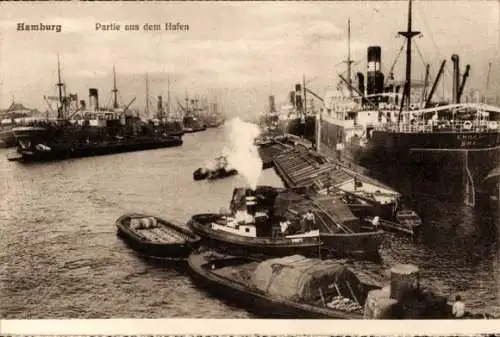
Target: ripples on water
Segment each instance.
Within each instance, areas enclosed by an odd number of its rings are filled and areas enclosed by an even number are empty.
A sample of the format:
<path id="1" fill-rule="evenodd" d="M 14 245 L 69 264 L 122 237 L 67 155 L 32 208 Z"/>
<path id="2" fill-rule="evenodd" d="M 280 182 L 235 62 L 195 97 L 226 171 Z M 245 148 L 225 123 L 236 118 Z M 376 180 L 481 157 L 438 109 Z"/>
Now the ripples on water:
<path id="1" fill-rule="evenodd" d="M 151 263 L 139 257 L 117 238 L 114 221 L 125 212 L 136 211 L 156 214 L 184 224 L 192 213 L 215 211 L 227 207 L 234 187 L 244 184 L 243 178 L 237 176 L 214 182 L 193 182 L 192 171 L 221 151 L 225 138 L 223 129 L 210 129 L 201 133 L 185 135 L 182 147 L 27 165 L 6 161 L 4 149 L 0 153 L 0 317 L 13 319 L 32 318 L 239 318 L 254 317 L 243 309 L 233 308 L 197 289 L 192 284 L 183 264 L 170 265 Z M 381 252 L 383 266 L 387 268 L 397 262 L 418 264 L 422 270 L 422 282 L 449 295 L 459 291 L 469 307 L 485 308 L 500 313 L 498 273 L 498 216 L 460 206 L 431 201 L 414 200 L 416 207 L 426 221 L 421 240 L 415 243 L 392 234 L 388 235 Z M 283 185 L 272 170 L 265 170 L 260 184 Z"/>

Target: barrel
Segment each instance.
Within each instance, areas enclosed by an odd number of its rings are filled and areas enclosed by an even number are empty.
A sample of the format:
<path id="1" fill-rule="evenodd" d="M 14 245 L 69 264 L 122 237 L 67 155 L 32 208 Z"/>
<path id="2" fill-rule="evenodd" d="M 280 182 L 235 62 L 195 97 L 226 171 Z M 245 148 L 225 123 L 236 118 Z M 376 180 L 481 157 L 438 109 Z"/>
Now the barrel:
<path id="1" fill-rule="evenodd" d="M 379 289 L 371 290 L 368 294 L 365 302 L 364 313 L 364 319 L 389 319 L 393 318 L 397 304 L 398 304 L 397 300 L 390 298 L 390 292 L 388 288 Z"/>
<path id="2" fill-rule="evenodd" d="M 135 218 L 132 218 L 130 221 L 130 228 L 134 230 L 137 229 L 139 229 L 140 225 L 140 223 L 139 219 Z"/>
<path id="3" fill-rule="evenodd" d="M 419 288 L 419 269 L 417 266 L 410 264 L 399 264 L 392 267 L 390 271 L 391 275 L 390 298 L 400 301 L 404 296 L 406 294 L 414 291 Z"/>

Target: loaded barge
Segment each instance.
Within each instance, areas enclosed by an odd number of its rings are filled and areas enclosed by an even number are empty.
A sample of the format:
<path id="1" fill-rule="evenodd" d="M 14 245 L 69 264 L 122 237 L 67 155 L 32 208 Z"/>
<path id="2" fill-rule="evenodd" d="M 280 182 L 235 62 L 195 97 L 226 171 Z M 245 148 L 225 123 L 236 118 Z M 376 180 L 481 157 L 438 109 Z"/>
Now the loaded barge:
<path id="1" fill-rule="evenodd" d="M 232 256 L 209 251 L 198 251 L 191 254 L 188 259 L 190 274 L 194 282 L 211 293 L 232 302 L 242 305 L 245 309 L 262 317 L 295 318 L 373 319 L 453 319 L 452 308 L 446 297 L 420 287 L 419 268 L 413 265 L 394 265 L 390 271 L 390 283 L 384 286 L 368 274 L 351 266 L 344 260 L 322 260 L 296 255 L 258 261 L 243 257 Z M 491 318 L 491 315 L 466 312 L 463 318 Z"/>
<path id="2" fill-rule="evenodd" d="M 413 236 L 421 224 L 421 220 L 415 212 L 405 208 L 401 194 L 389 187 L 375 180 L 351 170 L 337 162 L 333 161 L 318 153 L 301 146 L 298 146 L 278 153 L 273 158 L 274 168 L 287 187 L 299 190 L 311 196 L 319 194 L 334 197 L 348 205 L 353 213 L 359 218 L 370 221 L 379 227 L 385 230 L 395 231 Z M 376 217 L 377 221 L 373 222 Z"/>

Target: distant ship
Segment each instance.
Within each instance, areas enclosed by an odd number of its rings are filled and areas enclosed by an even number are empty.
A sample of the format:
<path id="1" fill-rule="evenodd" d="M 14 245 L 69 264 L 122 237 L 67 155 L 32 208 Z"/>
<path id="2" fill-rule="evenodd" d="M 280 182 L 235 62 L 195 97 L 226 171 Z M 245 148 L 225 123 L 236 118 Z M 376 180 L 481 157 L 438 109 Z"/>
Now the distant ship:
<path id="1" fill-rule="evenodd" d="M 214 128 L 222 126 L 225 122 L 225 117 L 223 113 L 219 110 L 219 105 L 216 103 L 211 103 L 210 106 L 210 110 L 208 114 L 205 119 L 206 126 L 210 128 Z"/>
<path id="2" fill-rule="evenodd" d="M 204 119 L 204 115 L 205 109 L 198 106 L 198 100 L 192 99 L 190 100 L 187 96 L 185 99 L 185 107 L 178 103 L 180 108 L 183 112 L 183 129 L 185 133 L 189 133 L 202 131 L 206 130 L 207 126 L 205 124 Z"/>
<path id="3" fill-rule="evenodd" d="M 184 133 L 182 118 L 174 115 L 170 114 L 168 107 L 166 112 L 163 107 L 162 96 L 158 96 L 157 104 L 158 108 L 157 113 L 157 117 L 154 121 L 157 128 L 161 128 L 162 131 L 169 135 L 174 136 L 182 136 Z"/>
<path id="4" fill-rule="evenodd" d="M 348 55 L 348 74 L 347 79 L 339 75 L 343 85 L 325 97 L 325 111 L 322 115 L 319 139 L 323 153 L 330 153 L 343 161 L 358 164 L 388 182 L 397 179 L 399 184 L 405 184 L 404 190 L 411 192 L 439 193 L 447 197 L 462 196 L 466 203 L 474 207 L 478 190 L 484 188 L 483 181 L 494 168 L 500 164 L 500 108 L 480 102 L 461 103 L 463 91 L 470 68 L 467 64 L 460 82 L 459 56 L 454 55 L 450 58 L 454 62 L 452 102 L 433 102 L 433 95 L 443 72 L 444 60 L 430 91 L 426 91 L 429 80 L 428 68 L 420 94 L 410 92 L 417 87 L 415 81 L 411 81 L 411 41 L 420 33 L 412 30 L 412 4 L 410 0 L 408 8 L 408 30 L 398 33 L 406 38 L 406 74 L 404 82 L 398 84 L 391 72 L 386 80 L 381 70 L 381 48 L 377 46 L 368 47 L 368 70 L 365 90 L 364 74 L 357 72 L 357 86 L 353 85 L 350 77 L 352 61 Z"/>
<path id="5" fill-rule="evenodd" d="M 58 61 L 58 96 L 54 98 L 58 101 L 57 118 L 47 118 L 42 120 L 28 121 L 12 129 L 16 140 L 17 160 L 30 161 L 38 161 L 90 156 L 167 147 L 182 145 L 182 138 L 178 136 L 172 136 L 155 127 L 153 121 L 145 121 L 134 115 L 129 109 L 135 98 L 125 108 L 120 108 L 117 101 L 116 77 L 114 71 L 114 102 L 112 108 L 100 108 L 99 103 L 98 89 L 89 88 L 89 108 L 84 100 L 79 101 L 80 105 L 78 108 L 78 98 L 76 94 L 66 95 L 65 85 L 61 81 L 60 65 Z M 74 110 L 70 110 L 73 105 Z"/>
<path id="6" fill-rule="evenodd" d="M 275 98 L 273 95 L 269 96 L 269 104 L 268 111 L 261 115 L 259 123 L 265 131 L 273 133 L 281 133 L 290 134 L 303 137 L 313 142 L 315 135 L 316 119 L 312 104 L 303 104 L 303 100 L 302 97 L 306 95 L 306 91 L 302 91 L 303 86 L 300 84 L 295 84 L 295 91 L 291 91 L 289 94 L 289 102 L 282 105 L 279 111 L 276 108 Z"/>
<path id="7" fill-rule="evenodd" d="M 157 106 L 156 117 L 152 119 L 155 129 L 161 133 L 164 133 L 172 136 L 176 136 L 181 137 L 184 133 L 182 119 L 179 115 L 175 115 L 171 113 L 170 94 L 170 78 L 168 81 L 168 94 L 166 104 L 166 106 L 164 106 L 163 98 L 160 94 L 157 98 Z M 149 86 L 148 79 L 146 79 L 146 115 L 149 116 Z"/>
<path id="8" fill-rule="evenodd" d="M 8 109 L 0 113 L 0 147 L 11 147 L 15 146 L 16 142 L 12 130 L 21 119 L 27 117 L 31 117 L 33 111 L 23 106 L 23 104 L 19 103 L 12 102 Z"/>

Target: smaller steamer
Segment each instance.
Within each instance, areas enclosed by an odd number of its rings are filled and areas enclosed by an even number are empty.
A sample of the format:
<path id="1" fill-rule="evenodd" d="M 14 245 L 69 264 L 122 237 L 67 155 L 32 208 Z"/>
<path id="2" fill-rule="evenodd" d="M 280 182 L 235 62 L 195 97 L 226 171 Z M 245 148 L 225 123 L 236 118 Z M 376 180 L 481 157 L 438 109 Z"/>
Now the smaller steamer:
<path id="1" fill-rule="evenodd" d="M 142 254 L 152 258 L 167 259 L 185 259 L 193 249 L 198 247 L 200 239 L 199 237 L 187 229 L 161 218 L 144 214 L 133 213 L 131 214 L 125 214 L 116 220 L 117 231 L 117 235 L 123 238 L 133 249 Z"/>
<path id="2" fill-rule="evenodd" d="M 193 172 L 193 180 L 197 181 L 202 180 L 215 180 L 239 174 L 238 171 L 234 169 L 229 167 L 228 159 L 224 156 L 219 157 L 215 158 L 214 162 L 206 167 L 201 167 Z"/>

